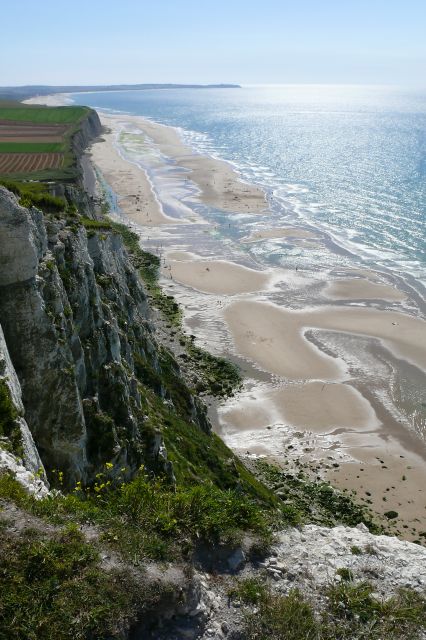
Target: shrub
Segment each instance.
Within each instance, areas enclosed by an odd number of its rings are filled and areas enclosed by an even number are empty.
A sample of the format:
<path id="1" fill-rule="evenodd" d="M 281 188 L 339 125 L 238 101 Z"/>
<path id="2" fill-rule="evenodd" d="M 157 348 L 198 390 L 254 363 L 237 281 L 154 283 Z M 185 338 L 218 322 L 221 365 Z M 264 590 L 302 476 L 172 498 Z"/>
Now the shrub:
<path id="1" fill-rule="evenodd" d="M 398 517 L 398 512 L 392 510 L 385 512 L 383 515 L 389 519 L 394 519 Z"/>
<path id="2" fill-rule="evenodd" d="M 2 185 L 19 197 L 21 206 L 26 207 L 36 207 L 48 213 L 55 213 L 62 212 L 69 206 L 65 198 L 54 196 L 49 193 L 48 186 L 41 182 L 19 182 L 7 180 L 1 180 L 0 183 Z"/>

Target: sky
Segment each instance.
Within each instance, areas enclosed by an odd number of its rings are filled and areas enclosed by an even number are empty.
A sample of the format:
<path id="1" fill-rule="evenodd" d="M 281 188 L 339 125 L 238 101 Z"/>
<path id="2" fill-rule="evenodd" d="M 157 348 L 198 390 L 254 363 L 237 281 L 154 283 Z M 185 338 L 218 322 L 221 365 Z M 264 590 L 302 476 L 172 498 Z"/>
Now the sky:
<path id="1" fill-rule="evenodd" d="M 41 0 L 16 0 L 2 3 L 0 14 L 0 85 L 44 84 L 199 83 L 235 82 L 241 84 L 324 83 L 401 84 L 426 87 L 426 0 L 112 0 Z"/>

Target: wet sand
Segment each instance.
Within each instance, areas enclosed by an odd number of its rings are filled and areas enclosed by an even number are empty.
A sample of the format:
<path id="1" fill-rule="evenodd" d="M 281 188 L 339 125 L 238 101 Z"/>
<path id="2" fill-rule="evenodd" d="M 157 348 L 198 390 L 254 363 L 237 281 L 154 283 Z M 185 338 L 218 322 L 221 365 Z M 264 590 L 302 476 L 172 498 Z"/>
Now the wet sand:
<path id="1" fill-rule="evenodd" d="M 426 321 L 405 314 L 362 307 L 348 308 L 336 307 L 290 311 L 272 304 L 252 301 L 239 301 L 228 306 L 225 312 L 225 316 L 238 352 L 253 360 L 268 371 L 290 379 L 315 379 L 339 381 L 345 370 L 344 364 L 336 359 L 321 352 L 303 337 L 303 332 L 310 328 L 323 329 L 363 335 L 378 338 L 396 356 L 405 359 L 426 371 Z"/>
<path id="2" fill-rule="evenodd" d="M 363 279 L 347 279 L 345 280 L 336 280 L 329 284 L 324 290 L 324 295 L 331 299 L 338 300 L 370 300 L 401 301 L 406 299 L 406 295 L 396 288 L 386 284 L 380 284 Z"/>
<path id="3" fill-rule="evenodd" d="M 272 279 L 271 273 L 254 270 L 238 264 L 219 260 L 194 259 L 192 260 L 169 260 L 165 273 L 175 281 L 202 292 L 214 294 L 229 295 L 260 291 L 266 289 L 270 286 Z"/>
<path id="4" fill-rule="evenodd" d="M 242 239 L 242 243 L 255 243 L 267 239 L 295 238 L 298 239 L 313 239 L 317 237 L 314 233 L 304 229 L 290 228 L 284 228 L 282 229 L 272 229 L 260 230 L 247 237 Z"/>
<path id="5" fill-rule="evenodd" d="M 368 401 L 354 388 L 346 384 L 328 384 L 321 381 L 312 381 L 305 383 L 288 385 L 282 388 L 251 392 L 234 403 L 231 401 L 220 411 L 221 419 L 226 428 L 227 433 L 248 429 L 262 429 L 274 423 L 280 423 L 289 425 L 296 429 L 303 429 L 319 433 L 326 433 L 336 428 L 355 429 L 359 432 L 376 427 L 380 424 Z"/>
<path id="6" fill-rule="evenodd" d="M 381 515 L 393 509 L 399 515 L 391 525 L 397 534 L 409 539 L 417 539 L 420 531 L 426 531 L 426 448 L 414 433 L 383 409 L 373 406 L 367 389 L 356 389 L 346 362 L 323 352 L 304 336 L 306 329 L 313 328 L 369 336 L 379 340 L 391 356 L 406 359 L 422 370 L 426 370 L 426 324 L 423 320 L 401 313 L 365 307 L 341 307 L 309 308 L 302 311 L 291 311 L 266 302 L 240 300 L 228 305 L 224 312 L 237 351 L 262 368 L 279 376 L 284 381 L 279 388 L 253 389 L 235 401 L 230 399 L 220 410 L 220 419 L 226 442 L 242 455 L 248 453 L 265 456 L 285 468 L 293 458 L 297 465 L 330 480 L 335 486 L 356 492 L 358 498 Z"/>

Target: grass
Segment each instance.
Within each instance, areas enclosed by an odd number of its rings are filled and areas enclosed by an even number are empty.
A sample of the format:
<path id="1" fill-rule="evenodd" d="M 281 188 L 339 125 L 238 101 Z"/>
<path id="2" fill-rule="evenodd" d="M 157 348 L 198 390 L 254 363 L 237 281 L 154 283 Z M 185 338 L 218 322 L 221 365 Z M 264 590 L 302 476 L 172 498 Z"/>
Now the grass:
<path id="1" fill-rule="evenodd" d="M 93 219 L 83 216 L 79 217 L 79 221 L 87 230 L 98 231 L 108 231 L 112 229 L 111 223 L 107 220 L 97 220 Z"/>
<path id="2" fill-rule="evenodd" d="M 181 557 L 184 551 L 189 551 L 200 541 L 216 544 L 221 543 L 236 544 L 243 532 L 249 531 L 261 537 L 267 536 L 269 517 L 256 501 L 236 490 L 223 490 L 211 483 L 189 486 L 179 485 L 175 488 L 165 481 L 152 480 L 143 470 L 130 482 L 109 481 L 107 469 L 94 486 L 84 489 L 79 484 L 72 493 L 64 495 L 58 494 L 38 501 L 28 495 L 20 485 L 8 474 L 0 474 L 0 498 L 13 502 L 26 511 L 57 525 L 91 523 L 97 526 L 102 539 L 135 563 L 147 558 L 166 560 Z"/>
<path id="3" fill-rule="evenodd" d="M 29 122 L 33 122 L 39 124 L 75 124 L 81 121 L 89 112 L 89 108 L 78 106 L 62 106 L 58 107 L 34 106 L 19 104 L 12 106 L 4 106 L 0 101 L 0 120 L 5 120 Z"/>
<path id="4" fill-rule="evenodd" d="M 317 605 L 315 611 L 311 603 L 295 588 L 286 595 L 274 593 L 260 578 L 249 578 L 237 582 L 229 594 L 231 599 L 239 601 L 246 605 L 243 637 L 247 640 L 378 640 L 384 639 L 393 640 L 422 638 L 421 632 L 426 628 L 426 599 L 412 590 L 402 589 L 395 595 L 387 599 L 374 598 L 372 585 L 366 582 L 358 584 L 345 583 L 329 586 L 323 593 L 325 605 Z M 256 605 L 256 613 L 252 612 L 252 607 Z"/>
<path id="5" fill-rule="evenodd" d="M 103 639 L 109 637 L 120 637 L 121 630 L 135 620 L 143 610 L 154 606 L 158 600 L 160 588 L 154 589 L 134 580 L 124 571 L 106 571 L 101 568 L 99 554 L 93 545 L 87 543 L 78 529 L 71 525 L 48 537 L 37 530 L 26 529 L 21 536 L 0 537 L 0 640 L 72 640 Z"/>
<path id="6" fill-rule="evenodd" d="M 208 486 L 213 483 L 222 490 L 236 490 L 251 497 L 266 507 L 278 508 L 279 502 L 272 493 L 254 477 L 216 434 L 203 431 L 198 425 L 183 418 L 172 409 L 163 403 L 161 399 L 153 392 L 147 391 L 146 396 L 146 408 L 144 407 L 147 417 L 145 428 L 160 430 L 168 453 L 168 458 L 172 463 L 178 484 L 185 486 L 204 484 Z"/>
<path id="7" fill-rule="evenodd" d="M 320 626 L 311 607 L 298 590 L 291 590 L 289 594 L 285 596 L 274 594 L 266 584 L 258 578 L 248 578 L 237 583 L 230 593 L 230 597 L 234 600 L 240 600 L 251 609 L 256 605 L 256 612 L 246 612 L 243 625 L 242 636 L 247 640 L 317 640 L 321 637 L 327 638 L 327 636 L 320 636 Z"/>
<path id="8" fill-rule="evenodd" d="M 0 153 L 40 153 L 63 152 L 65 149 L 65 143 L 57 142 L 0 142 Z M 1 116 L 1 110 L 0 112 L 0 118 Z"/>
<path id="9" fill-rule="evenodd" d="M 330 628 L 334 634 L 330 638 L 339 637 L 346 639 L 357 638 L 365 638 L 369 640 L 380 640 L 384 638 L 391 640 L 400 640 L 404 638 L 414 639 L 420 637 L 420 631 L 426 629 L 426 599 L 415 591 L 407 589 L 400 589 L 397 594 L 387 599 L 378 597 L 374 593 L 374 588 L 369 582 L 356 583 L 344 582 L 329 587 L 326 592 L 329 604 L 328 610 L 324 616 L 324 625 Z"/>
<path id="10" fill-rule="evenodd" d="M 49 187 L 45 184 L 40 182 L 22 182 L 10 180 L 0 180 L 0 184 L 19 197 L 21 206 L 28 207 L 34 206 L 47 213 L 62 212 L 68 208 L 68 203 L 66 199 L 62 197 L 52 196 L 49 191 Z"/>

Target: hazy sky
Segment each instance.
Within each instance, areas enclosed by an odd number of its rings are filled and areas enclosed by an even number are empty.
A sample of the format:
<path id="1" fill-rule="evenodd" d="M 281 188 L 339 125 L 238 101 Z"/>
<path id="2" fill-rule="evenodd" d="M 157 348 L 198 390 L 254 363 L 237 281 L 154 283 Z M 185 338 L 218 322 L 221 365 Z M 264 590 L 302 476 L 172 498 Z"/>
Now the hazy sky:
<path id="1" fill-rule="evenodd" d="M 168 82 L 193 83 L 235 82 L 245 84 L 298 82 L 331 83 L 404 83 L 426 86 L 426 0 L 125 0 L 41 0 L 2 2 L 0 14 L 0 85 L 37 84 L 75 84 Z"/>

